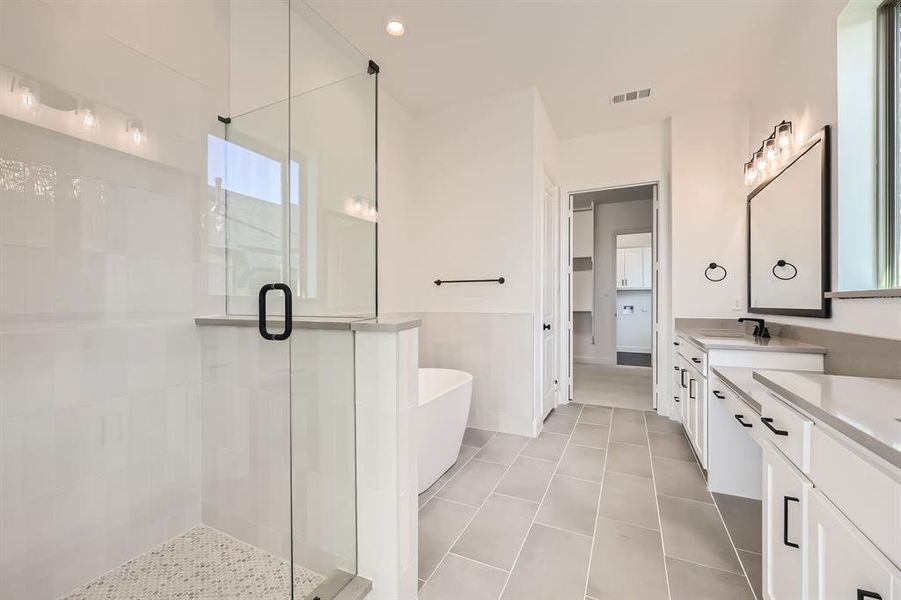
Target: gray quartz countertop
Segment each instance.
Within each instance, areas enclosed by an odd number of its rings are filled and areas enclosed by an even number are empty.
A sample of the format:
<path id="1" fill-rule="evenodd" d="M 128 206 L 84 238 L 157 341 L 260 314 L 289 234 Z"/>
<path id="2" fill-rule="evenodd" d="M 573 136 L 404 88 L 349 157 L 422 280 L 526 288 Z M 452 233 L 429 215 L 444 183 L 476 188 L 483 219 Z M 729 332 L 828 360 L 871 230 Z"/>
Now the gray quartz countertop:
<path id="1" fill-rule="evenodd" d="M 733 329 L 705 329 L 679 328 L 675 333 L 690 341 L 704 350 L 724 349 L 729 350 L 740 350 L 820 354 L 826 354 L 826 348 L 779 337 L 758 338 Z"/>
<path id="2" fill-rule="evenodd" d="M 761 395 L 774 394 L 818 422 L 825 424 L 896 467 L 901 469 L 901 395 L 901 380 L 830 375 L 811 372 L 768 370 L 733 367 L 711 367 L 713 374 L 753 408 L 760 412 L 760 402 L 756 399 Z"/>
<path id="3" fill-rule="evenodd" d="M 389 314 L 373 318 L 359 317 L 301 317 L 295 316 L 292 321 L 294 327 L 300 329 L 350 330 L 357 331 L 380 331 L 395 332 L 419 327 L 422 323 L 419 318 L 411 315 Z M 212 315 L 195 317 L 195 324 L 199 326 L 223 326 L 258 327 L 258 317 L 253 315 Z M 283 317 L 273 316 L 266 320 L 272 324 L 273 330 L 285 321 Z"/>
<path id="4" fill-rule="evenodd" d="M 807 372 L 764 370 L 754 370 L 754 379 L 813 417 L 822 421 L 897 467 L 901 468 L 901 411 L 901 380 L 830 375 Z"/>

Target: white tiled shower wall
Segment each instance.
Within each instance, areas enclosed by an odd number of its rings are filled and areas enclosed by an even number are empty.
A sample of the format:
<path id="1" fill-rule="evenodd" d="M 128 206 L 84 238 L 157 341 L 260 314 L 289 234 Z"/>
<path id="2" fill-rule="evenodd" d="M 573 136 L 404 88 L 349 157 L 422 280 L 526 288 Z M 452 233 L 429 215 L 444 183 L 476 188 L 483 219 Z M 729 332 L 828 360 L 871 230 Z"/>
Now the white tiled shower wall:
<path id="1" fill-rule="evenodd" d="M 41 105 L 34 114 L 20 113 L 9 87 L 0 90 L 0 599 L 54 598 L 200 521 L 200 346 L 193 315 L 223 311 L 221 257 L 216 250 L 216 219 L 210 216 L 205 178 L 206 134 L 219 130 L 214 115 L 224 113 L 227 38 L 223 3 L 197 2 L 174 13 L 172 3 L 145 1 L 125 3 L 49 2 L 0 2 L 0 70 L 7 83 L 13 75 L 40 81 L 39 94 L 49 103 L 55 90 L 97 103 L 99 114 L 127 115 L 142 122 L 146 132 L 143 145 L 129 146 L 123 124 L 101 116 L 95 132 L 80 131 L 69 113 Z"/>

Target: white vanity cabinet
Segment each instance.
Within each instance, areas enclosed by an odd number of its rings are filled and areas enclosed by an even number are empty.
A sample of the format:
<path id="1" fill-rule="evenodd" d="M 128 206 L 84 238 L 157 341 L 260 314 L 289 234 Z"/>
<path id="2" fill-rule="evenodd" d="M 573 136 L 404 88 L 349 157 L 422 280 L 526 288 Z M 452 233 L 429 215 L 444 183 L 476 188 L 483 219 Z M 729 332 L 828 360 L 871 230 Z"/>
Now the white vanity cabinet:
<path id="1" fill-rule="evenodd" d="M 709 412 L 711 401 L 707 395 L 711 393 L 709 370 L 711 366 L 729 366 L 775 368 L 823 371 L 823 349 L 785 340 L 775 339 L 765 342 L 736 333 L 719 337 L 708 337 L 679 334 L 674 343 L 673 365 L 680 370 L 674 372 L 678 378 L 679 388 L 674 388 L 674 401 L 677 395 L 681 408 L 679 413 L 686 432 L 702 467 L 706 470 L 708 466 L 711 419 Z M 735 489 L 717 487 L 715 475 L 711 474 L 712 480 L 711 491 L 735 494 Z M 721 434 L 718 439 L 725 439 Z"/>
<path id="2" fill-rule="evenodd" d="M 763 453 L 763 589 L 766 600 L 799 600 L 806 598 L 804 572 L 809 545 L 807 539 L 807 514 L 810 483 L 777 449 L 765 446 Z"/>
<path id="3" fill-rule="evenodd" d="M 901 600 L 901 473 L 896 415 L 901 398 L 901 382 L 825 375 L 816 373 L 721 368 L 712 376 L 711 406 L 732 417 L 734 434 L 746 433 L 729 445 L 711 435 L 711 470 L 754 471 L 748 445 L 757 444 L 762 465 L 757 474 L 763 501 L 763 597 L 768 600 Z"/>

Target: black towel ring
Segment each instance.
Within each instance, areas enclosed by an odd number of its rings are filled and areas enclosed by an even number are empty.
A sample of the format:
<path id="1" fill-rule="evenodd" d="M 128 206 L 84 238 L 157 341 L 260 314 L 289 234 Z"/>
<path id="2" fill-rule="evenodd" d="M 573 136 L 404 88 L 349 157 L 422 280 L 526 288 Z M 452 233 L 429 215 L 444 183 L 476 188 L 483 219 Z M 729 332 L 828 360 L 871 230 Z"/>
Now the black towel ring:
<path id="1" fill-rule="evenodd" d="M 728 274 L 726 269 L 722 265 L 718 265 L 716 262 L 711 262 L 705 271 L 705 277 L 710 281 L 714 282 L 718 282 L 722 281 L 726 278 Z M 710 276 L 710 271 L 716 270 L 719 269 L 723 271 L 722 277 L 714 278 Z"/>
<path id="2" fill-rule="evenodd" d="M 793 279 L 797 276 L 798 272 L 797 268 L 793 264 L 788 262 L 783 259 L 779 259 L 773 267 L 772 270 L 773 275 L 778 279 L 785 281 Z M 786 266 L 791 268 L 793 271 L 790 277 L 781 277 L 776 271 L 777 267 L 786 267 Z"/>

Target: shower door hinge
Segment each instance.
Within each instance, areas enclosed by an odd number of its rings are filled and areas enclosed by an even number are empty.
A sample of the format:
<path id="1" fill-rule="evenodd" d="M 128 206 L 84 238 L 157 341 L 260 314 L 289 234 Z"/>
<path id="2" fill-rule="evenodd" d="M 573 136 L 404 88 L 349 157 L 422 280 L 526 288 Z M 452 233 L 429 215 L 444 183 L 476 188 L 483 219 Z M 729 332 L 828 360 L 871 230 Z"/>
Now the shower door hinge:
<path id="1" fill-rule="evenodd" d="M 368 69 L 367 69 L 369 74 L 377 74 L 381 71 L 379 65 L 372 60 L 369 60 L 368 65 Z"/>
<path id="2" fill-rule="evenodd" d="M 229 117 L 224 117 L 220 115 L 218 115 L 218 120 L 223 123 L 226 124 L 230 124 L 231 122 L 231 118 Z"/>

